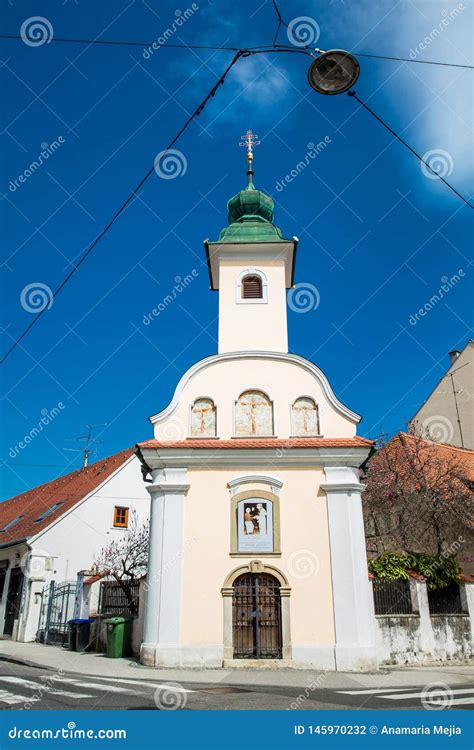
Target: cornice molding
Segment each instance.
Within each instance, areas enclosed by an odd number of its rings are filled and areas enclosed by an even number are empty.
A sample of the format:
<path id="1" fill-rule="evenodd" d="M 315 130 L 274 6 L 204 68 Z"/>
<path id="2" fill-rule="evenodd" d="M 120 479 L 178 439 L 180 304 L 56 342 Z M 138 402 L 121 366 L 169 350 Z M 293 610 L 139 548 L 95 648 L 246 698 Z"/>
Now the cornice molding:
<path id="1" fill-rule="evenodd" d="M 308 360 L 295 354 L 267 351 L 243 351 L 223 353 L 211 356 L 199 361 L 184 373 L 177 385 L 172 400 L 166 408 L 160 412 L 149 417 L 150 423 L 155 424 L 160 423 L 172 414 L 178 406 L 181 395 L 188 382 L 198 373 L 212 366 L 221 362 L 255 359 L 284 362 L 298 366 L 310 373 L 320 384 L 327 399 L 338 413 L 349 420 L 357 424 L 361 420 L 361 416 L 357 414 L 344 405 L 335 395 L 325 374 L 314 364 Z"/>

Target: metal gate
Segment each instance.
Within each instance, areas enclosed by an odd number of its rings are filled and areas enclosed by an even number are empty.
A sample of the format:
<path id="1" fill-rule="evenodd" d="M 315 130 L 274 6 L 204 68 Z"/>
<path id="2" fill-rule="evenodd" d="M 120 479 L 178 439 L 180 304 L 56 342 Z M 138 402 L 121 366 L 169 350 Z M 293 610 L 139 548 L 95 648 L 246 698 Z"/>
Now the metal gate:
<path id="1" fill-rule="evenodd" d="M 271 575 L 246 573 L 236 579 L 234 584 L 233 605 L 233 636 L 234 658 L 251 659 L 282 659 L 282 651 L 280 582 Z"/>
<path id="2" fill-rule="evenodd" d="M 76 593 L 76 582 L 66 582 L 59 584 L 53 581 L 49 585 L 44 588 L 37 640 L 49 644 L 56 644 L 60 645 L 66 642 L 68 637 L 68 621 L 74 617 L 74 612 Z"/>

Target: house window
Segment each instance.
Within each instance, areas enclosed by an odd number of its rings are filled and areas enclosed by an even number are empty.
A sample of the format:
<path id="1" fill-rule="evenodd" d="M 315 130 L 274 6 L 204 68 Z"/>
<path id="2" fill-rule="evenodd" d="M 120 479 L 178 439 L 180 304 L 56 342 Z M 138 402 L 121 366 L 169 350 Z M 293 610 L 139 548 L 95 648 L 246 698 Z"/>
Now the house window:
<path id="1" fill-rule="evenodd" d="M 235 412 L 235 433 L 236 437 L 255 436 L 264 436 L 273 435 L 273 404 L 265 393 L 255 390 L 250 390 L 241 394 L 236 403 Z"/>
<path id="2" fill-rule="evenodd" d="M 300 397 L 294 403 L 292 407 L 292 434 L 296 437 L 315 436 L 320 434 L 319 415 L 318 406 L 312 398 L 306 397 Z"/>
<path id="3" fill-rule="evenodd" d="M 216 408 L 212 399 L 208 398 L 200 398 L 195 401 L 191 410 L 191 437 L 216 437 Z"/>
<path id="4" fill-rule="evenodd" d="M 127 507 L 123 507 L 115 506 L 114 511 L 114 515 L 113 526 L 117 528 L 128 528 L 128 524 L 129 508 Z"/>
<path id="5" fill-rule="evenodd" d="M 242 283 L 242 299 L 263 299 L 263 289 L 262 280 L 260 276 L 256 275 L 248 275 L 243 278 Z"/>

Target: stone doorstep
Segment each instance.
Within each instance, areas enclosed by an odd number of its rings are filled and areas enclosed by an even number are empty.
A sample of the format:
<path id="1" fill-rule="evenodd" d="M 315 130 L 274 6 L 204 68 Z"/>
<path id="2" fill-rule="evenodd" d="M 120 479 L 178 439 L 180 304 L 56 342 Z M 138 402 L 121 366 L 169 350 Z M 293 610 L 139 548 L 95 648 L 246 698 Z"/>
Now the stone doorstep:
<path id="1" fill-rule="evenodd" d="M 292 669 L 292 661 L 287 659 L 224 659 L 223 664 L 223 669 L 250 669 L 254 670 L 277 669 Z"/>

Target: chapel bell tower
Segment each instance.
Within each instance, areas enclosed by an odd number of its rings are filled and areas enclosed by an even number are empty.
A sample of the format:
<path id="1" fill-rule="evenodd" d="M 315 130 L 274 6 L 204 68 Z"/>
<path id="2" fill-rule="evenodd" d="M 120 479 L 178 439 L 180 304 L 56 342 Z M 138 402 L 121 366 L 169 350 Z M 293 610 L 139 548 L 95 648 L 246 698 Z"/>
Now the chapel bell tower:
<path id="1" fill-rule="evenodd" d="M 219 291 L 219 313 L 218 352 L 261 351 L 288 352 L 286 289 L 292 288 L 297 241 L 296 236 L 291 240 L 284 239 L 280 230 L 273 223 L 274 203 L 271 197 L 256 188 L 253 183 L 253 148 L 260 143 L 249 129 L 240 143 L 247 148 L 247 186 L 230 199 L 227 204 L 229 225 L 222 230 L 218 240 L 213 242 L 206 240 L 205 245 L 210 275 L 211 289 Z"/>

